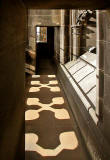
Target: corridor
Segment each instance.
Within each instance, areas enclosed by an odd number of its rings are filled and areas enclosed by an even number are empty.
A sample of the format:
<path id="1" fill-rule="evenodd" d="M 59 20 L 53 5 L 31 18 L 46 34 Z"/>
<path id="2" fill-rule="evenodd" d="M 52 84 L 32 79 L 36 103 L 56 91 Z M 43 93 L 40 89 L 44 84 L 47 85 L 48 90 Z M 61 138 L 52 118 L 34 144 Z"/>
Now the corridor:
<path id="1" fill-rule="evenodd" d="M 3 160 L 84 160 L 110 160 L 110 60 L 110 6 L 108 1 L 95 0 L 91 1 L 83 0 L 79 1 L 75 0 L 66 1 L 34 0 L 9 0 L 5 1 L 1 0 L 0 17 L 0 38 L 1 36 L 0 51 L 0 118 L 1 122 L 0 143 L 0 159 Z"/>
<path id="2" fill-rule="evenodd" d="M 25 117 L 25 152 L 26 150 L 25 159 L 28 160 L 44 160 L 42 159 L 49 160 L 60 160 L 74 160 L 90 160 L 87 153 L 84 145 L 78 132 L 78 127 L 77 127 L 72 115 L 71 111 L 69 108 L 68 103 L 65 96 L 60 84 L 54 72 L 52 62 L 48 60 L 49 61 L 45 61 L 44 68 L 41 69 L 41 75 L 33 75 L 30 77 L 28 79 L 26 98 Z M 45 65 L 47 66 L 48 63 L 48 69 L 46 73 L 49 73 L 45 75 L 44 76 L 45 70 Z"/>

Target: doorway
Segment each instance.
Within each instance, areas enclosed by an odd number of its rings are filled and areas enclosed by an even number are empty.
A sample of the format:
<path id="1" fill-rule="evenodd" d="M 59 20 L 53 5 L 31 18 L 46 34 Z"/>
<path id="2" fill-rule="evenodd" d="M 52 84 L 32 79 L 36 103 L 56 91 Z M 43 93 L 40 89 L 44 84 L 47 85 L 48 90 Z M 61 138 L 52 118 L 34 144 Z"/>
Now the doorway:
<path id="1" fill-rule="evenodd" d="M 36 74 L 53 74 L 54 70 L 53 72 L 53 67 L 52 63 L 53 64 L 54 48 L 54 27 L 36 27 L 36 33 L 37 31 L 36 36 L 37 34 L 36 43 Z"/>

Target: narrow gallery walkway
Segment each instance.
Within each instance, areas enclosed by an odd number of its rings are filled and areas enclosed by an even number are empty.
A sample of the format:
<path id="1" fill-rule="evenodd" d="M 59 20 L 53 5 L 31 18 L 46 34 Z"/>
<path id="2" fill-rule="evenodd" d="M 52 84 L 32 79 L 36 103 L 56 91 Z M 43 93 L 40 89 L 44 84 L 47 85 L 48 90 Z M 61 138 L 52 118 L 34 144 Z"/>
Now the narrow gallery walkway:
<path id="1" fill-rule="evenodd" d="M 29 78 L 28 81 L 26 93 L 26 100 L 25 121 L 25 151 L 26 149 L 25 158 L 27 160 L 88 160 L 88 157 L 85 150 L 83 143 L 82 143 L 79 135 L 76 130 L 77 126 L 73 120 L 67 101 L 59 83 L 55 75 L 49 74 L 51 75 L 34 75 Z"/>

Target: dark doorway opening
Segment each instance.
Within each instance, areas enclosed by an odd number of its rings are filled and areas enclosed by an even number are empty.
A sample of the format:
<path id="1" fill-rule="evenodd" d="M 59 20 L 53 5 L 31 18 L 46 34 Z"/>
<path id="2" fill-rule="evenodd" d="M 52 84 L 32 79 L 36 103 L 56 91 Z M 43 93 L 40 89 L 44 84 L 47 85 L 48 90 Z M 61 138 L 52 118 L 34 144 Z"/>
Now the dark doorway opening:
<path id="1" fill-rule="evenodd" d="M 46 35 L 46 39 L 45 36 L 43 40 L 43 36 L 41 32 L 41 36 L 42 36 L 41 38 L 42 40 L 37 41 L 36 46 L 36 74 L 52 74 L 54 73 L 53 69 L 53 65 L 51 64 L 53 64 L 54 48 L 54 27 L 45 27 L 47 30 Z"/>

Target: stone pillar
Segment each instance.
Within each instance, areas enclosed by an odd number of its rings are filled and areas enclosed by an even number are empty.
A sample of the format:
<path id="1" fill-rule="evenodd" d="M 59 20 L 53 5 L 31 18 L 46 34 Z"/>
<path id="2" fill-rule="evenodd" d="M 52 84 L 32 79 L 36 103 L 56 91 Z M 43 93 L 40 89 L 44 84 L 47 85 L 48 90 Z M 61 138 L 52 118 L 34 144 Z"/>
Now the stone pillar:
<path id="1" fill-rule="evenodd" d="M 100 115 L 102 111 L 101 111 L 103 107 L 104 97 L 103 92 L 104 94 L 104 48 L 103 48 L 104 46 L 102 38 L 102 34 L 101 33 L 103 28 L 100 27 L 102 27 L 101 23 L 102 23 L 101 19 L 99 19 L 100 15 L 99 11 L 97 11 L 97 67 L 96 82 L 97 85 L 96 90 L 97 94 L 96 99 L 96 114 L 99 116 Z"/>
<path id="2" fill-rule="evenodd" d="M 70 10 L 69 13 L 69 58 L 70 62 L 72 59 L 72 27 L 71 29 L 72 23 L 72 10 Z"/>
<path id="3" fill-rule="evenodd" d="M 65 63 L 69 60 L 69 10 L 61 10 L 61 20 L 60 35 L 60 63 L 64 64 Z"/>
<path id="4" fill-rule="evenodd" d="M 109 127 L 110 117 L 110 10 L 104 10 L 100 11 L 97 11 L 97 105 L 96 112 L 99 117 L 102 121 L 100 121 L 100 123 L 101 129 L 105 137 L 109 142 L 110 144 L 110 131 Z"/>
<path id="5" fill-rule="evenodd" d="M 71 33 L 72 31 L 71 35 L 72 33 L 71 42 L 72 40 L 71 44 L 72 60 L 76 61 L 75 60 L 80 56 L 80 40 L 81 30 L 81 26 L 77 24 L 76 23 L 76 18 L 78 14 L 78 10 L 72 10 L 72 13 L 71 18 L 72 18 L 71 23 L 71 30 L 72 28 Z"/>
<path id="6" fill-rule="evenodd" d="M 0 119 L 1 123 L 0 128 L 0 159 L 5 160 L 9 159 L 11 160 L 20 159 L 24 159 L 24 141 L 22 137 L 24 138 L 24 88 L 25 83 L 24 64 L 24 57 L 26 42 L 26 37 L 27 29 L 26 31 L 27 19 L 27 12 L 22 0 L 14 1 L 16 0 L 6 0 L 8 1 L 1 0 L 0 3 L 0 76 L 1 74 L 0 81 Z"/>
<path id="7" fill-rule="evenodd" d="M 60 51 L 60 27 L 54 27 L 54 57 L 57 63 L 58 62 L 59 64 L 60 60 L 60 53 L 59 55 Z"/>
<path id="8" fill-rule="evenodd" d="M 80 39 L 81 35 L 80 37 L 81 33 L 81 26 L 79 25 L 74 25 L 73 28 L 73 34 L 72 32 L 73 36 L 73 60 L 75 61 L 80 55 Z"/>
<path id="9" fill-rule="evenodd" d="M 26 72 L 30 73 L 31 74 L 35 74 L 36 70 L 36 25 L 35 27 L 34 22 L 33 15 L 36 13 L 32 11 L 34 10 L 28 10 L 28 45 L 26 49 L 26 54 L 27 54 L 29 55 L 25 55 L 30 58 L 30 62 L 26 61 L 25 68 L 26 66 Z"/>

